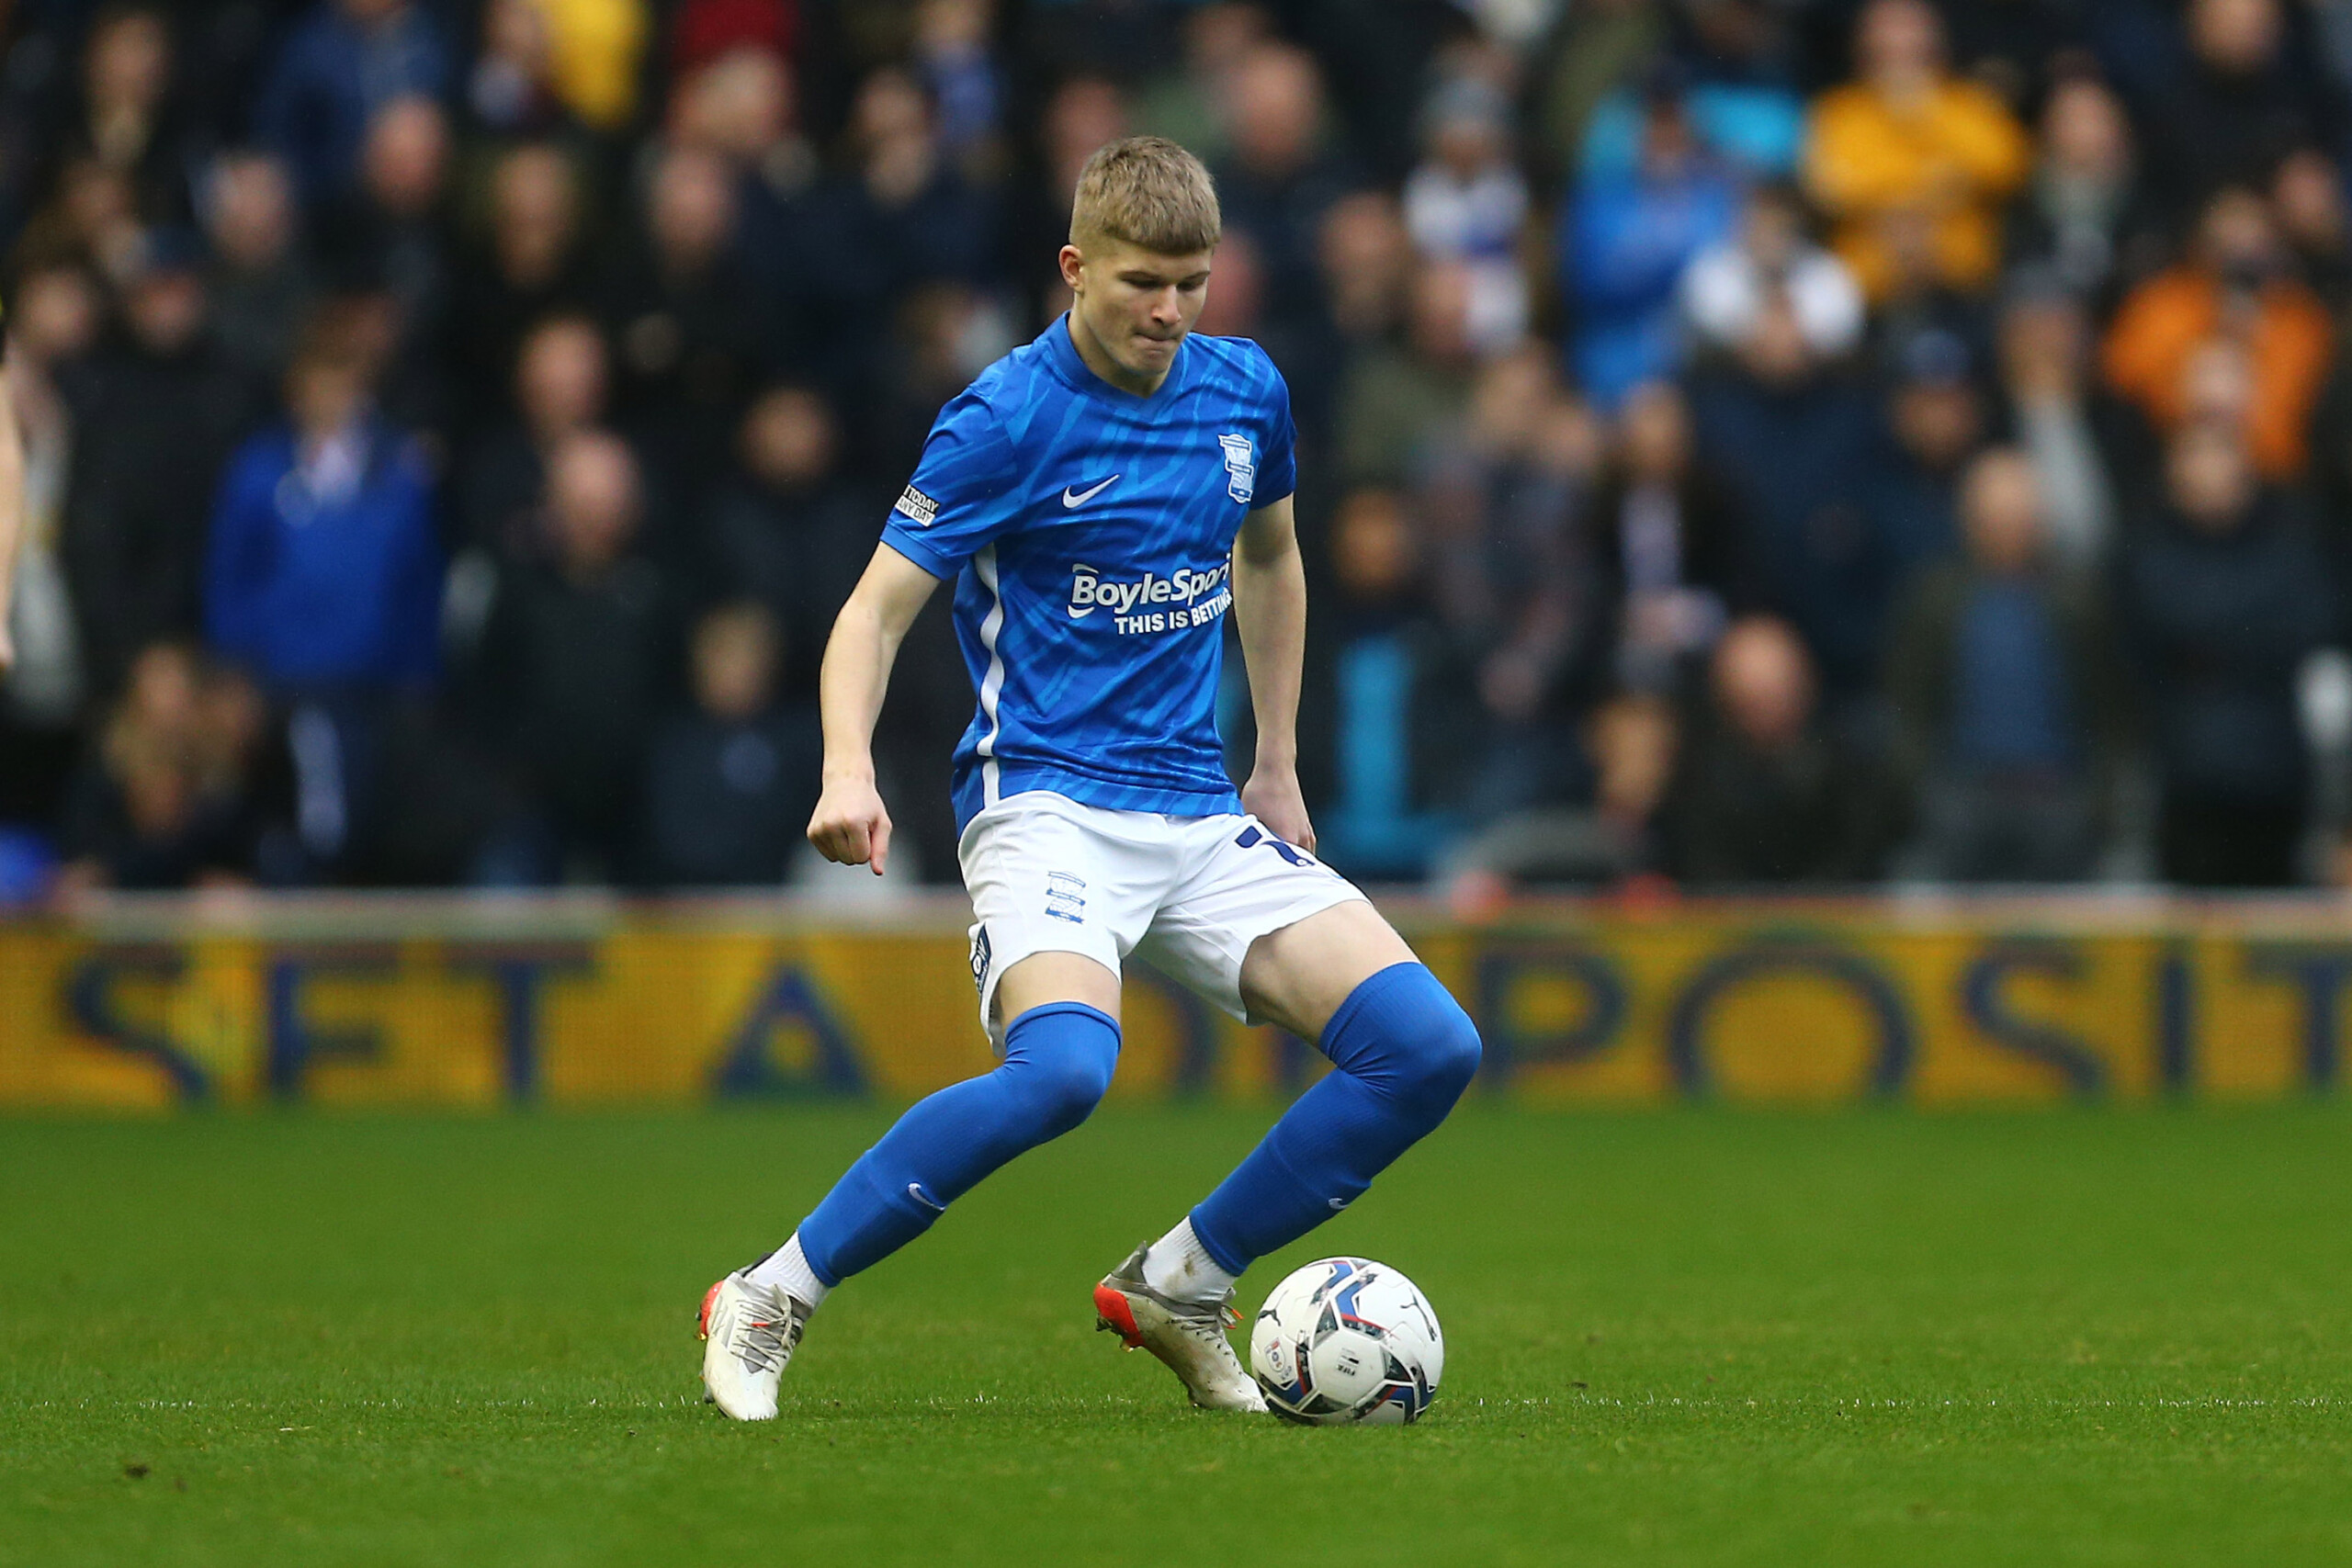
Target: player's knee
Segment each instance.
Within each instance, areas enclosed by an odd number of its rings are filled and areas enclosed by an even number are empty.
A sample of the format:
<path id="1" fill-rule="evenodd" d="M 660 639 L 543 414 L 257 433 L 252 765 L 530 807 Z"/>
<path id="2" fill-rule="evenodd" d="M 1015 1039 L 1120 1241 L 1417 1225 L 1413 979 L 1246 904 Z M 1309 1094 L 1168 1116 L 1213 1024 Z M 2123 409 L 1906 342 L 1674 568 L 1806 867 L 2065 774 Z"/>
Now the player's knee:
<path id="1" fill-rule="evenodd" d="M 1107 1091 L 1111 1076 L 1108 1065 L 1091 1057 L 1066 1056 L 1039 1065 L 1030 1076 L 1026 1086 L 1032 1108 L 1048 1137 L 1071 1130 L 1087 1119 Z"/>
<path id="2" fill-rule="evenodd" d="M 1349 1054 L 1342 1063 L 1397 1103 L 1433 1124 L 1457 1101 L 1477 1072 L 1483 1053 L 1479 1035 L 1467 1013 L 1424 964 L 1397 964 L 1365 981 L 1342 1010 L 1344 1032 L 1363 1038 L 1345 1042 Z"/>
<path id="3" fill-rule="evenodd" d="M 1430 988 L 1438 994 L 1430 1006 L 1428 1028 L 1411 1042 L 1400 1068 L 1401 1097 L 1441 1116 L 1464 1094 L 1475 1077 L 1482 1061 L 1482 1042 L 1474 1023 L 1457 1001 L 1431 978 Z"/>
<path id="4" fill-rule="evenodd" d="M 1007 1071 L 1044 1137 L 1057 1136 L 1084 1122 L 1107 1091 L 1116 1063 L 1120 1038 L 1116 1023 L 1096 1009 L 1077 1003 L 1056 1003 L 1028 1010 L 1006 1032 Z"/>

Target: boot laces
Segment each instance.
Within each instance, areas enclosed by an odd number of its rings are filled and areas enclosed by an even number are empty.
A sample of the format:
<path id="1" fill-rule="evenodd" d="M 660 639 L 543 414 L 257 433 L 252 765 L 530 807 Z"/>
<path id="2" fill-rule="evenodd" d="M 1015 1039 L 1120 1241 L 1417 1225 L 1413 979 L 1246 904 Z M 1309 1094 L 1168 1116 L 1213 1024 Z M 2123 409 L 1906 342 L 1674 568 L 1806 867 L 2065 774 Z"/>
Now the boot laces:
<path id="1" fill-rule="evenodd" d="M 780 1318 L 768 1316 L 768 1309 L 747 1310 L 739 1316 L 733 1337 L 735 1354 L 749 1367 L 761 1373 L 780 1368 L 788 1359 L 799 1337 L 800 1317 L 787 1307 Z"/>

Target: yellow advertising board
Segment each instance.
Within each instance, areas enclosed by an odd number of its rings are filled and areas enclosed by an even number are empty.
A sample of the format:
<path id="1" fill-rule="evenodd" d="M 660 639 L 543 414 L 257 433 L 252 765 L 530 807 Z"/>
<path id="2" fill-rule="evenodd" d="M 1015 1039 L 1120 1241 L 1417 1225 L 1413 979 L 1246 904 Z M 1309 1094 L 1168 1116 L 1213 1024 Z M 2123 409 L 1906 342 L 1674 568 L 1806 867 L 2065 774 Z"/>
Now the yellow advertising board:
<path id="1" fill-rule="evenodd" d="M 688 905 L 300 899 L 226 905 L 124 900 L 82 919 L 0 923 L 0 1108 L 162 1109 L 178 1104 L 585 1105 L 792 1097 L 908 1099 L 986 1068 L 958 910 L 950 904 L 863 919 L 749 901 Z M 1393 911 L 1418 948 L 1475 1016 L 1486 1043 L 1485 1090 L 1538 1103 L 1653 1103 L 1673 1099 L 1954 1103 L 2308 1095 L 2336 1084 L 2352 968 L 2352 914 L 2319 904 L 1858 903 L 1531 906 L 1472 926 L 1405 905 Z M 1266 1097 L 1292 1091 L 1322 1067 L 1310 1043 L 1238 1024 L 1138 966 L 1129 976 L 1117 1096 Z"/>

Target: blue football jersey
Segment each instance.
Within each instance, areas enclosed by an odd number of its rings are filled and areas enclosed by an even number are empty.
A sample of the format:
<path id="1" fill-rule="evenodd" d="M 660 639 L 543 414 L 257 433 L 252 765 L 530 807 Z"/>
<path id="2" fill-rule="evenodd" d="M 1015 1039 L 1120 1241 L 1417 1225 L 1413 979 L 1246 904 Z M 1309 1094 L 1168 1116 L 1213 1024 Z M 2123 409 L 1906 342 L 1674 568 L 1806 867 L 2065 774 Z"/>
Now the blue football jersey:
<path id="1" fill-rule="evenodd" d="M 1041 789 L 1104 807 L 1199 817 L 1239 810 L 1214 721 L 1234 542 L 1247 513 L 1289 496 L 1295 488 L 1294 429 L 1286 385 L 1263 351 L 1250 340 L 1189 335 L 1155 395 L 1137 398 L 1102 380 L 1080 358 L 1064 318 L 985 371 L 937 417 L 912 479 L 883 529 L 883 542 L 937 578 L 955 580 L 955 626 L 978 697 L 976 716 L 956 750 L 954 796 L 959 826 L 1008 795 Z"/>

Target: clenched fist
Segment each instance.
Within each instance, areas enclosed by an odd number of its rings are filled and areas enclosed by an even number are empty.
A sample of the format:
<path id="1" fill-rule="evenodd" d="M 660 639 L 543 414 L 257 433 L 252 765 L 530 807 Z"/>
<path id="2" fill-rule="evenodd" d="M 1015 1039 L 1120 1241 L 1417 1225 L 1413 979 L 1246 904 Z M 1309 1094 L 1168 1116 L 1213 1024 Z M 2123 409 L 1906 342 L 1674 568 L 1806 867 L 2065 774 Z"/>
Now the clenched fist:
<path id="1" fill-rule="evenodd" d="M 888 813 L 871 778 L 828 779 L 807 831 L 807 838 L 826 859 L 843 864 L 868 863 L 877 876 L 885 872 L 892 825 Z"/>

